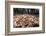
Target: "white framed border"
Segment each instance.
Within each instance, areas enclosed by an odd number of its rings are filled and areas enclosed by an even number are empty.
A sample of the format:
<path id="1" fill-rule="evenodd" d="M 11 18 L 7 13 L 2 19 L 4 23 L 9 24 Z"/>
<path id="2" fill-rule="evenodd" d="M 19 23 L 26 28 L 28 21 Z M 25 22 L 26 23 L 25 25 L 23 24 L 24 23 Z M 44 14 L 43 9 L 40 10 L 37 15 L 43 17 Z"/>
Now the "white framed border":
<path id="1" fill-rule="evenodd" d="M 26 5 L 10 5 L 10 32 L 21 31 L 33 31 L 42 30 L 42 6 L 38 6 Z M 30 8 L 39 9 L 39 27 L 35 27 L 25 28 L 13 28 L 13 8 Z"/>

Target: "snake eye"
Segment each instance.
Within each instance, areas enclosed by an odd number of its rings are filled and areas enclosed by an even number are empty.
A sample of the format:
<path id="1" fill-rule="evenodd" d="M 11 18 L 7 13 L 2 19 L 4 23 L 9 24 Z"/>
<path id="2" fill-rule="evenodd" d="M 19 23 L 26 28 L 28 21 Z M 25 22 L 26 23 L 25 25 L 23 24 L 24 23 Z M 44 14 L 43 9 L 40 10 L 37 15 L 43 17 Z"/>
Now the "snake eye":
<path id="1" fill-rule="evenodd" d="M 24 26 L 27 27 L 29 25 L 27 24 Z"/>

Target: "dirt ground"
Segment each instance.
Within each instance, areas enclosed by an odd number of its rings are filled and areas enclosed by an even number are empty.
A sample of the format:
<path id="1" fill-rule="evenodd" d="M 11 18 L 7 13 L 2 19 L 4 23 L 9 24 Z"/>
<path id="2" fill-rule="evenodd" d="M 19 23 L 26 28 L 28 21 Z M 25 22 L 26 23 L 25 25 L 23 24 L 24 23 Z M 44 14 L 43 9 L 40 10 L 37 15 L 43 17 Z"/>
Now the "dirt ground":
<path id="1" fill-rule="evenodd" d="M 13 16 L 13 24 L 14 28 L 21 28 L 32 27 L 39 27 L 39 17 L 34 15 L 22 14 L 24 15 L 17 15 Z"/>

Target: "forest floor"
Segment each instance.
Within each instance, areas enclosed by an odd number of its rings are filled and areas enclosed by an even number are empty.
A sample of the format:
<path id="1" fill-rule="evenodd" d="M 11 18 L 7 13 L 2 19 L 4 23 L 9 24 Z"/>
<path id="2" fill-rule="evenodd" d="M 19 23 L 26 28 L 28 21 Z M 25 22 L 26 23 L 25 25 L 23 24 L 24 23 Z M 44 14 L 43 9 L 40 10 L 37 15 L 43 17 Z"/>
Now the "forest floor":
<path id="1" fill-rule="evenodd" d="M 33 15 L 24 14 L 22 15 L 17 15 L 13 16 L 13 24 L 14 28 L 21 28 L 32 27 L 39 27 L 39 16 Z"/>

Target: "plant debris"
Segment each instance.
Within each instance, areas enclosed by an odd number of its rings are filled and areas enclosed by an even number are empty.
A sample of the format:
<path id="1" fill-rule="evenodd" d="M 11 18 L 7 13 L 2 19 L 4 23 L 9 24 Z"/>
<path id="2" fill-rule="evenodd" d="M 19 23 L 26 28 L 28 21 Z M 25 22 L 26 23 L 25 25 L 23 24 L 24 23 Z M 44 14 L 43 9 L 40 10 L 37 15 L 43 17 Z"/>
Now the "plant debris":
<path id="1" fill-rule="evenodd" d="M 38 27 L 39 25 L 39 17 L 38 17 L 35 15 L 33 15 L 24 14 L 20 15 L 15 15 L 13 18 L 13 22 L 14 26 L 13 24 L 14 28 L 20 28 L 31 27 Z"/>

